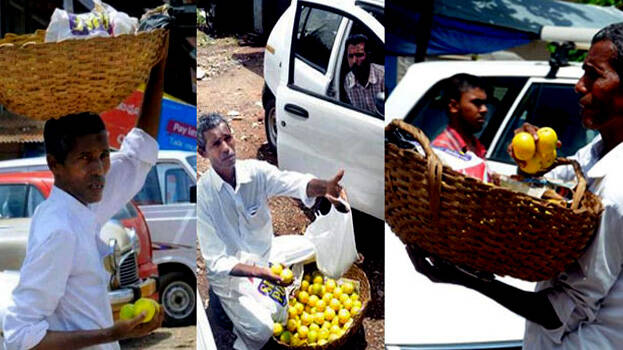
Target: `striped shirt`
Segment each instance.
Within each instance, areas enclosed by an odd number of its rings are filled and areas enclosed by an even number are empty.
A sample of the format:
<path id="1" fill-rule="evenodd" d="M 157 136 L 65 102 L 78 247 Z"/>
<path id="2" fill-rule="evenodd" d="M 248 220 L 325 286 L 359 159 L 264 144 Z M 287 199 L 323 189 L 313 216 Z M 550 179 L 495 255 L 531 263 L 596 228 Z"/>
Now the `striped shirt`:
<path id="1" fill-rule="evenodd" d="M 376 107 L 376 95 L 380 92 L 384 92 L 384 66 L 372 63 L 370 66 L 370 71 L 368 81 L 364 87 L 356 78 L 352 71 L 347 74 L 344 83 L 344 87 L 347 95 L 352 105 L 358 108 L 370 111 L 371 112 L 381 114 Z"/>
<path id="2" fill-rule="evenodd" d="M 454 129 L 449 126 L 433 140 L 432 145 L 449 149 L 464 153 L 468 151 L 471 151 L 479 157 L 485 159 L 486 149 L 482 144 L 476 137 L 472 135 L 471 145 L 467 144 L 462 136 Z"/>

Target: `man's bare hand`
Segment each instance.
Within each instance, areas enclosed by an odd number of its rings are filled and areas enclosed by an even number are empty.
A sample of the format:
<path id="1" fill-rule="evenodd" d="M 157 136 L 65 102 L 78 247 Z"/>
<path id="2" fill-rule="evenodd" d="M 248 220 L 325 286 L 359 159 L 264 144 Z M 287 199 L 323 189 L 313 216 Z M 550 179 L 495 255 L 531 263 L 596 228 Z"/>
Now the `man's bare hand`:
<path id="1" fill-rule="evenodd" d="M 325 198 L 330 201 L 337 211 L 344 213 L 346 213 L 350 211 L 349 205 L 347 203 L 347 196 L 345 191 L 343 187 L 339 184 L 344 174 L 344 170 L 342 169 L 338 171 L 335 177 L 327 182 L 327 193 L 325 194 Z"/>
<path id="2" fill-rule="evenodd" d="M 266 267 L 258 267 L 258 271 L 256 277 L 272 282 L 278 285 L 285 286 L 290 285 L 286 283 L 285 283 L 282 278 L 278 275 L 274 273 L 273 273 L 271 269 Z"/>
<path id="3" fill-rule="evenodd" d="M 465 286 L 469 283 L 470 279 L 479 278 L 479 277 L 468 273 L 447 262 L 442 259 L 434 257 L 420 248 L 414 245 L 408 245 L 406 248 L 408 254 L 416 270 L 429 278 L 432 282 L 439 283 L 447 283 L 461 285 Z M 493 279 L 492 275 L 488 278 Z"/>
<path id="4" fill-rule="evenodd" d="M 145 336 L 162 325 L 164 318 L 164 308 L 161 306 L 158 311 L 148 323 L 142 323 L 145 317 L 145 312 L 143 312 L 134 318 L 129 320 L 122 320 L 118 321 L 111 327 L 111 331 L 113 339 L 118 339 L 118 340 L 130 338 L 137 338 Z"/>

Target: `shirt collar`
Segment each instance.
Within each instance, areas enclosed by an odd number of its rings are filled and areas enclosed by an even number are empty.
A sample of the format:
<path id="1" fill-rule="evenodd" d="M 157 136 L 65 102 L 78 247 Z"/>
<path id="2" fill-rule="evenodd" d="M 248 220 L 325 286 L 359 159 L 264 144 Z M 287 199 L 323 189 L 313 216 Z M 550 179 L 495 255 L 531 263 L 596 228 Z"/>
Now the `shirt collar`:
<path id="1" fill-rule="evenodd" d="M 623 142 L 620 143 L 595 163 L 587 173 L 588 178 L 599 178 L 603 177 L 612 169 L 618 168 L 623 157 Z M 603 149 L 603 142 L 599 134 L 592 143 L 590 151 L 591 157 L 598 158 Z"/>
<path id="2" fill-rule="evenodd" d="M 379 79 L 378 73 L 374 66 L 371 62 L 370 67 L 370 71 L 368 79 L 368 81 L 364 87 L 365 88 L 367 88 L 369 84 L 377 84 L 377 83 Z M 347 86 L 352 89 L 358 82 L 353 72 L 351 70 L 347 76 Z"/>
<path id="3" fill-rule="evenodd" d="M 64 207 L 72 212 L 76 213 L 78 217 L 83 218 L 87 218 L 92 217 L 94 220 L 95 215 L 89 206 L 85 205 L 70 194 L 60 188 L 56 186 L 53 186 L 50 194 L 49 199 L 58 201 L 62 203 Z"/>
<path id="4" fill-rule="evenodd" d="M 241 161 L 237 160 L 235 166 L 236 187 L 234 191 L 238 190 L 241 184 L 243 184 L 251 182 L 251 176 L 249 172 L 246 167 L 241 164 Z M 209 172 L 212 181 L 217 191 L 220 191 L 226 183 L 216 171 L 211 166 Z"/>

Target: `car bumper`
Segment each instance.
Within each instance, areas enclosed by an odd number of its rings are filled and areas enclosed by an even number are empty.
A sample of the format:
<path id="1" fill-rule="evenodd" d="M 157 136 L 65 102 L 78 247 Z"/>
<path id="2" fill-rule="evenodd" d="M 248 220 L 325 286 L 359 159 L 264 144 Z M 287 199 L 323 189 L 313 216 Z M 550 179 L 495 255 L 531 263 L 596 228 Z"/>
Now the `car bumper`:
<path id="1" fill-rule="evenodd" d="M 153 299 L 157 301 L 159 300 L 157 285 L 157 281 L 155 277 L 150 277 L 133 286 L 118 289 L 111 291 L 108 293 L 113 312 L 114 319 L 117 320 L 119 311 L 124 304 L 133 302 L 142 297 Z"/>

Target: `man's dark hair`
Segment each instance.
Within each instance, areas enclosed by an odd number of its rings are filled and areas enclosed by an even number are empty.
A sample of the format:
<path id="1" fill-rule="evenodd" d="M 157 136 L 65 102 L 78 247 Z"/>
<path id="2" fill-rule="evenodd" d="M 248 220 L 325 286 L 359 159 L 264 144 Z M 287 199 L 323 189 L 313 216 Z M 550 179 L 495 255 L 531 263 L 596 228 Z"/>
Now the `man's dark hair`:
<path id="1" fill-rule="evenodd" d="M 366 35 L 362 34 L 353 34 L 348 37 L 346 41 L 346 47 L 347 49 L 349 45 L 357 45 L 361 43 L 364 43 L 364 47 L 366 51 L 368 48 L 368 38 Z"/>
<path id="2" fill-rule="evenodd" d="M 107 130 L 100 116 L 97 114 L 86 112 L 84 113 L 74 114 L 65 116 L 58 119 L 51 119 L 46 122 L 44 128 L 44 141 L 46 153 L 53 155 L 57 162 L 63 164 L 68 154 L 73 148 L 76 142 L 76 138 L 82 136 L 99 133 Z"/>
<path id="3" fill-rule="evenodd" d="M 614 44 L 616 51 L 616 57 L 611 58 L 610 62 L 620 78 L 623 78 L 623 22 L 619 23 L 612 24 L 603 28 L 596 33 L 592 39 L 591 45 L 604 40 L 609 40 Z"/>
<path id="4" fill-rule="evenodd" d="M 488 85 L 479 77 L 465 73 L 458 73 L 446 79 L 443 84 L 443 88 L 442 97 L 443 103 L 447 105 L 451 99 L 458 101 L 460 100 L 462 93 L 475 88 L 479 88 L 486 92 L 489 96 Z"/>
<path id="5" fill-rule="evenodd" d="M 222 123 L 226 123 L 225 124 L 231 132 L 231 129 L 229 125 L 222 115 L 215 113 L 211 113 L 207 114 L 204 114 L 200 116 L 197 127 L 197 145 L 199 149 L 204 150 L 206 145 L 206 141 L 204 137 L 204 133 L 216 127 Z"/>

